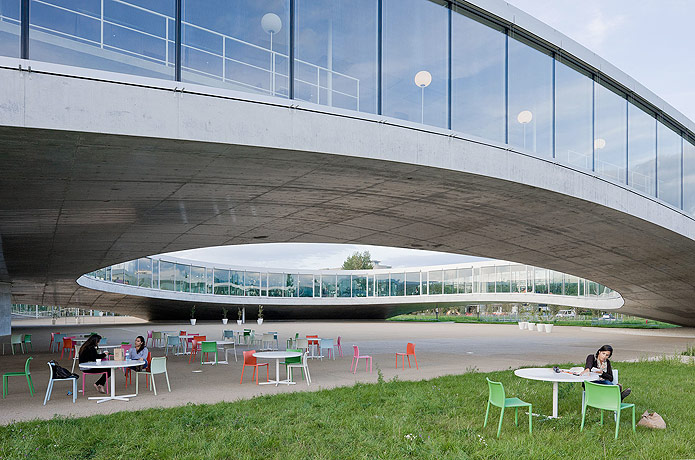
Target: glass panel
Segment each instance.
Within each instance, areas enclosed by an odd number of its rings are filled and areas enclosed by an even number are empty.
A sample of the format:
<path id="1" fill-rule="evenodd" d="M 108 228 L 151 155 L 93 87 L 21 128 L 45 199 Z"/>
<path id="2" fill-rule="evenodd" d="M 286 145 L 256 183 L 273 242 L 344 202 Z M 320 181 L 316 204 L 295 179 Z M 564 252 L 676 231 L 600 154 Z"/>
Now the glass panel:
<path id="1" fill-rule="evenodd" d="M 544 294 L 548 294 L 548 270 L 540 268 L 535 268 L 535 272 L 534 291 L 535 293 Z"/>
<path id="2" fill-rule="evenodd" d="M 151 259 L 147 258 L 140 258 L 137 262 L 138 266 L 137 273 L 137 286 L 142 287 L 150 288 L 152 285 L 152 263 Z"/>
<path id="3" fill-rule="evenodd" d="M 389 274 L 376 274 L 375 277 L 377 291 L 376 292 L 376 296 L 389 296 Z"/>
<path id="4" fill-rule="evenodd" d="M 365 297 L 367 294 L 367 287 L 366 285 L 367 281 L 367 277 L 365 276 L 352 275 L 352 297 Z"/>
<path id="5" fill-rule="evenodd" d="M 158 78 L 172 79 L 174 74 L 173 37 L 175 0 L 159 0 L 155 1 L 137 0 L 124 1 L 114 0 L 97 0 L 74 2 L 62 0 L 30 0 L 30 59 Z"/>
<path id="6" fill-rule="evenodd" d="M 510 292 L 510 266 L 495 266 L 496 280 L 496 292 L 501 293 L 506 293 Z"/>
<path id="7" fill-rule="evenodd" d="M 579 279 L 579 296 L 585 296 L 586 290 L 586 280 L 582 279 Z"/>
<path id="8" fill-rule="evenodd" d="M 368 296 L 374 296 L 374 276 L 369 276 L 367 277 L 367 281 L 368 285 L 367 286 Z"/>
<path id="9" fill-rule="evenodd" d="M 164 290 L 168 290 L 172 291 L 175 290 L 174 282 L 175 278 L 176 264 L 170 262 L 160 261 L 160 289 Z"/>
<path id="10" fill-rule="evenodd" d="M 321 280 L 321 297 L 336 297 L 336 275 L 322 275 Z"/>
<path id="11" fill-rule="evenodd" d="M 598 294 L 598 283 L 591 281 L 587 281 L 588 293 L 589 297 L 596 297 Z"/>
<path id="12" fill-rule="evenodd" d="M 452 18 L 452 109 L 452 129 L 502 143 L 505 143 L 505 90 L 506 80 L 505 71 L 506 49 L 506 37 L 503 32 L 491 25 L 484 24 L 467 16 L 455 6 Z"/>
<path id="13" fill-rule="evenodd" d="M 428 271 L 428 289 L 429 295 L 433 295 L 442 294 L 443 290 L 442 289 L 442 270 L 438 270 L 434 271 Z"/>
<path id="14" fill-rule="evenodd" d="M 153 283 L 152 287 L 156 289 L 159 289 L 159 266 L 160 268 L 159 260 L 153 260 L 152 270 L 153 274 Z"/>
<path id="15" fill-rule="evenodd" d="M 509 116 L 509 144 L 531 151 L 541 157 L 552 157 L 552 96 L 552 73 L 553 59 L 548 55 L 536 49 L 512 35 L 509 40 Z"/>
<path id="16" fill-rule="evenodd" d="M 293 274 L 286 274 L 285 293 L 285 297 L 297 297 L 297 276 Z"/>
<path id="17" fill-rule="evenodd" d="M 176 264 L 176 291 L 181 292 L 190 292 L 190 265 Z"/>
<path id="18" fill-rule="evenodd" d="M 626 183 L 627 157 L 627 102 L 624 96 L 619 95 L 601 84 L 595 84 L 595 103 L 596 107 L 595 124 L 595 137 L 594 141 L 595 153 L 595 170 L 598 175 L 622 183 Z"/>
<path id="19" fill-rule="evenodd" d="M 420 277 L 421 289 L 422 295 L 427 295 L 429 294 L 428 283 L 428 272 L 420 272 Z"/>
<path id="20" fill-rule="evenodd" d="M 20 9 L 21 5 L 20 0 L 0 0 L 0 55 L 12 57 L 20 57 L 20 37 L 21 33 L 20 28 Z"/>
<path id="21" fill-rule="evenodd" d="M 249 296 L 260 296 L 260 272 L 245 272 L 245 291 L 244 295 Z"/>
<path id="22" fill-rule="evenodd" d="M 562 295 L 563 291 L 563 274 L 559 272 L 554 271 L 550 270 L 549 273 L 549 290 L 550 294 Z"/>
<path id="23" fill-rule="evenodd" d="M 268 278 L 268 283 L 269 287 L 268 296 L 271 297 L 283 297 L 284 286 L 285 282 L 284 278 L 284 274 L 276 273 L 269 273 Z"/>
<path id="24" fill-rule="evenodd" d="M 214 294 L 221 295 L 229 295 L 229 270 L 225 270 L 214 268 Z"/>
<path id="25" fill-rule="evenodd" d="M 229 270 L 229 295 L 242 296 L 244 295 L 244 271 L 239 271 Z"/>
<path id="26" fill-rule="evenodd" d="M 391 288 L 390 295 L 393 296 L 401 296 L 405 295 L 405 273 L 390 273 L 390 290 Z"/>
<path id="27" fill-rule="evenodd" d="M 577 296 L 579 291 L 578 288 L 578 278 L 575 276 L 564 274 L 564 295 L 569 296 Z"/>
<path id="28" fill-rule="evenodd" d="M 132 260 L 134 261 L 129 261 L 124 263 L 124 284 L 131 285 L 137 285 L 137 260 Z"/>
<path id="29" fill-rule="evenodd" d="M 337 289 L 338 297 L 351 297 L 351 280 L 350 275 L 337 275 Z"/>
<path id="30" fill-rule="evenodd" d="M 420 295 L 420 272 L 410 272 L 406 274 L 406 280 L 405 295 Z"/>
<path id="31" fill-rule="evenodd" d="M 658 185 L 657 190 L 658 194 L 658 198 L 678 208 L 681 207 L 681 136 L 663 124 L 659 122 L 657 125 L 658 153 L 657 157 Z"/>
<path id="32" fill-rule="evenodd" d="M 298 274 L 299 290 L 299 297 L 313 297 L 313 286 L 314 282 L 313 279 L 313 275 L 309 274 Z"/>
<path id="33" fill-rule="evenodd" d="M 296 4 L 297 16 L 296 60 L 295 73 L 295 98 L 325 105 L 366 112 L 375 113 L 377 105 L 377 47 L 378 17 L 376 0 L 358 0 L 344 1 L 322 0 L 298 0 Z"/>
<path id="34" fill-rule="evenodd" d="M 472 278 L 473 268 L 464 268 L 462 269 L 458 269 L 458 293 L 472 293 Z"/>
<path id="35" fill-rule="evenodd" d="M 289 0 L 239 0 L 232 3 L 226 0 L 182 0 L 182 81 L 269 95 L 288 97 L 289 55 Z"/>
<path id="36" fill-rule="evenodd" d="M 116 283 L 123 284 L 124 282 L 124 265 L 123 263 L 119 263 L 112 266 L 111 277 L 111 281 Z"/>
<path id="37" fill-rule="evenodd" d="M 584 169 L 591 170 L 593 165 L 593 82 L 591 78 L 577 69 L 568 66 L 558 60 L 555 67 L 556 87 L 556 103 L 555 107 L 556 115 L 555 124 L 556 158 L 570 165 Z"/>
<path id="38" fill-rule="evenodd" d="M 687 139 L 683 139 L 683 209 L 691 215 L 695 216 L 695 141 L 691 141 Z"/>
<path id="39" fill-rule="evenodd" d="M 206 288 L 207 286 L 206 292 L 211 295 L 214 291 L 213 290 L 214 283 L 213 272 L 213 268 L 208 267 L 207 269 L 206 267 Z"/>
<path id="40" fill-rule="evenodd" d="M 382 111 L 384 115 L 420 123 L 443 127 L 447 126 L 448 57 L 447 49 L 448 37 L 448 11 L 444 6 L 430 1 L 416 0 L 383 0 L 383 104 Z"/>
<path id="41" fill-rule="evenodd" d="M 321 295 L 321 279 L 320 275 L 316 275 L 314 278 L 314 297 L 320 297 Z"/>
<path id="42" fill-rule="evenodd" d="M 510 288 L 511 292 L 520 293 L 526 292 L 526 265 L 511 265 L 510 268 L 511 285 Z"/>
<path id="43" fill-rule="evenodd" d="M 456 294 L 456 268 L 451 270 L 443 270 L 443 294 Z"/>
<path id="44" fill-rule="evenodd" d="M 649 195 L 655 196 L 656 140 L 656 118 L 629 102 L 628 117 L 629 122 L 628 133 L 628 185 Z"/>
<path id="45" fill-rule="evenodd" d="M 481 267 L 481 293 L 495 293 L 495 266 L 491 267 Z"/>
<path id="46" fill-rule="evenodd" d="M 205 267 L 191 266 L 190 292 L 195 293 L 205 293 Z"/>
<path id="47" fill-rule="evenodd" d="M 260 289 L 260 295 L 263 296 L 267 296 L 268 288 L 267 281 L 268 283 L 267 274 L 268 273 L 260 273 L 260 280 L 261 284 Z"/>
<path id="48" fill-rule="evenodd" d="M 526 292 L 530 293 L 534 292 L 534 284 L 535 272 L 535 268 L 531 266 L 527 266 L 527 288 Z"/>

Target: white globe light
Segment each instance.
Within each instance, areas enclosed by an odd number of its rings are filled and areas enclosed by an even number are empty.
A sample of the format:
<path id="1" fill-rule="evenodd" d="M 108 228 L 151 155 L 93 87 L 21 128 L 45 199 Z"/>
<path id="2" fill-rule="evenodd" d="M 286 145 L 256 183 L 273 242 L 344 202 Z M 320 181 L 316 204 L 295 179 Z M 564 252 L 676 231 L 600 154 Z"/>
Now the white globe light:
<path id="1" fill-rule="evenodd" d="M 596 140 L 595 138 L 594 145 L 595 149 L 602 149 L 606 146 L 606 142 L 605 139 L 601 138 L 597 138 Z"/>
<path id="2" fill-rule="evenodd" d="M 416 73 L 414 80 L 415 84 L 419 87 L 426 87 L 430 85 L 431 84 L 432 78 L 431 74 L 427 71 L 423 70 Z"/>
<path id="3" fill-rule="evenodd" d="M 526 124 L 532 121 L 533 117 L 533 116 L 532 112 L 528 110 L 524 110 L 519 113 L 517 117 L 518 122 L 522 124 Z"/>
<path id="4" fill-rule="evenodd" d="M 277 15 L 273 13 L 267 13 L 262 17 L 261 22 L 262 29 L 267 33 L 277 34 L 281 30 L 282 26 L 282 22 L 281 18 Z"/>

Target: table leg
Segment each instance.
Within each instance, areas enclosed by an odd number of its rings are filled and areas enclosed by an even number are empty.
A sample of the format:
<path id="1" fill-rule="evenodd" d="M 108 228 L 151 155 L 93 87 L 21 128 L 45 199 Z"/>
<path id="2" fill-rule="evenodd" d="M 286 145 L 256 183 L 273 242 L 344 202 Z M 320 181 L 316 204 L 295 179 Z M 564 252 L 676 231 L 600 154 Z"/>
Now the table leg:
<path id="1" fill-rule="evenodd" d="M 118 396 L 115 395 L 115 376 L 117 372 L 115 367 L 111 370 L 110 382 L 110 395 L 103 397 L 89 397 L 89 399 L 96 399 L 98 404 L 107 401 L 115 400 L 128 401 L 130 397 L 134 397 L 137 395 L 133 394 Z"/>
<path id="2" fill-rule="evenodd" d="M 553 410 L 552 418 L 558 418 L 558 401 L 559 387 L 559 383 L 557 382 L 553 382 L 553 394 L 552 398 L 553 406 L 552 410 Z"/>

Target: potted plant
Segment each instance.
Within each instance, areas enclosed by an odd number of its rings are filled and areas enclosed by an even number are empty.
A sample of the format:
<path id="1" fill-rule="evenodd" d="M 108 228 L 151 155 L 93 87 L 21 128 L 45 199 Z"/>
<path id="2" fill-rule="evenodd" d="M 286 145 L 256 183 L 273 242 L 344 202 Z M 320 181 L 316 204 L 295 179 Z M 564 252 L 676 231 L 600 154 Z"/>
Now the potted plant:
<path id="1" fill-rule="evenodd" d="M 259 305 L 258 312 L 258 317 L 257 321 L 258 325 L 261 325 L 263 322 L 263 306 L 261 305 Z"/>
<path id="2" fill-rule="evenodd" d="M 196 308 L 195 304 L 194 304 L 191 309 L 191 316 L 190 321 L 191 325 L 195 325 L 196 323 L 195 312 Z"/>
<path id="3" fill-rule="evenodd" d="M 239 307 L 238 310 L 238 315 L 237 324 L 240 325 L 242 324 L 242 311 Z"/>
<path id="4" fill-rule="evenodd" d="M 223 315 L 222 322 L 225 326 L 227 324 L 228 320 L 227 316 L 228 310 L 228 308 L 227 307 L 223 307 L 222 309 Z"/>

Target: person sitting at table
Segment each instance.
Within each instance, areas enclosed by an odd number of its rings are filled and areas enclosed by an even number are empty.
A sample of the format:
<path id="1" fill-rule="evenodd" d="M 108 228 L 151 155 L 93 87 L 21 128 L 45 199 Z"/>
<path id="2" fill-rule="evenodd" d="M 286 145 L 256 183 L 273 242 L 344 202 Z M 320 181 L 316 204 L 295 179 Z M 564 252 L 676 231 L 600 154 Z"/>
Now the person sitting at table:
<path id="1" fill-rule="evenodd" d="M 99 341 L 101 340 L 101 335 L 95 334 L 90 336 L 80 348 L 78 355 L 78 360 L 80 364 L 88 362 L 94 362 L 98 359 L 104 359 L 108 355 L 105 353 L 99 353 L 98 348 Z M 107 375 L 110 376 L 110 369 L 100 369 L 101 376 L 94 385 L 95 389 L 100 393 L 106 393 L 105 386 Z M 106 375 L 102 373 L 106 371 Z"/>
<path id="2" fill-rule="evenodd" d="M 592 372 L 600 374 L 600 378 L 590 382 L 594 383 L 610 385 L 617 385 L 613 381 L 614 378 L 610 361 L 613 352 L 613 348 L 609 345 L 604 345 L 599 348 L 595 355 L 591 354 L 587 356 L 584 370 L 578 375 L 585 375 Z M 617 384 L 621 390 L 621 400 L 628 396 L 631 392 L 630 388 L 623 390 L 622 385 Z"/>
<path id="3" fill-rule="evenodd" d="M 148 349 L 145 345 L 145 340 L 143 336 L 137 336 L 135 340 L 135 346 L 130 348 L 127 353 L 127 356 L 132 360 L 144 360 L 146 364 L 133 367 L 135 371 L 139 372 L 147 368 L 147 358 L 149 353 Z"/>

